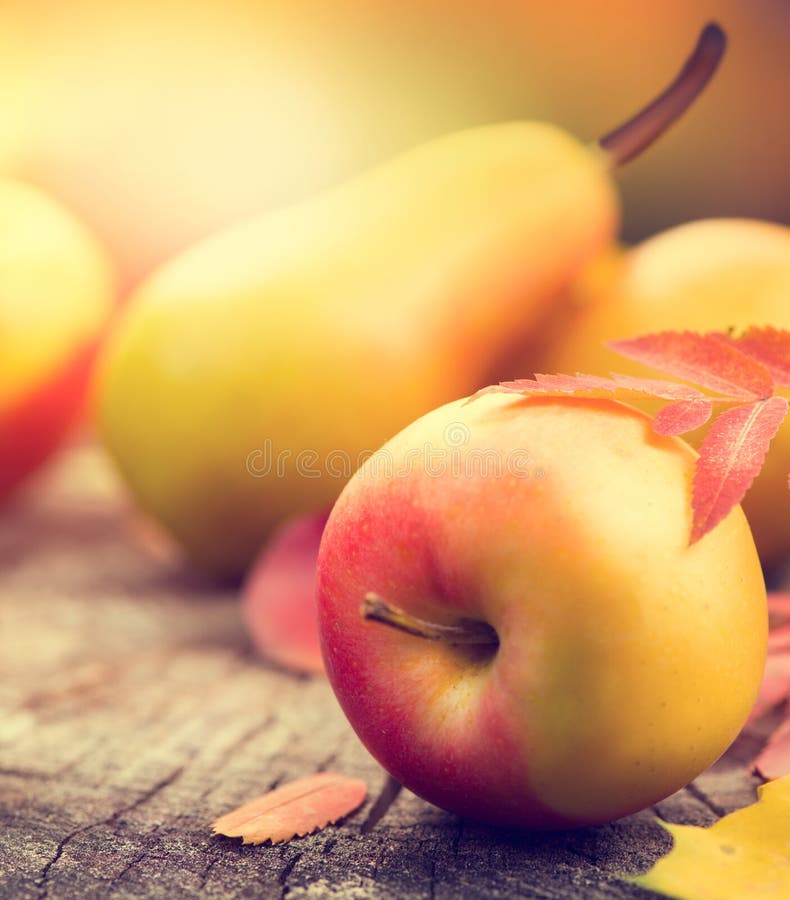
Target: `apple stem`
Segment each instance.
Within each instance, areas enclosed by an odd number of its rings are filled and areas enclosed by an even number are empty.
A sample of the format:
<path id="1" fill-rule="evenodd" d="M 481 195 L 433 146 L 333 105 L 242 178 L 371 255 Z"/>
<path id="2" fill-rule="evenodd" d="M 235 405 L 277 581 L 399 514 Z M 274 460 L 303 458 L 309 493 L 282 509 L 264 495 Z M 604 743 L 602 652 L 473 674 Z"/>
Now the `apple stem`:
<path id="1" fill-rule="evenodd" d="M 727 42 L 725 33 L 717 23 L 709 23 L 702 31 L 695 48 L 674 80 L 661 94 L 629 120 L 600 139 L 598 145 L 609 155 L 613 168 L 622 165 L 636 157 L 682 116 L 711 79 L 723 56 Z"/>
<path id="2" fill-rule="evenodd" d="M 469 619 L 461 619 L 456 625 L 448 625 L 429 622 L 414 616 L 390 604 L 375 593 L 368 593 L 360 609 L 361 614 L 365 619 L 385 624 L 404 632 L 424 639 L 443 642 L 452 645 L 473 645 L 498 646 L 499 641 L 495 630 L 485 622 Z"/>

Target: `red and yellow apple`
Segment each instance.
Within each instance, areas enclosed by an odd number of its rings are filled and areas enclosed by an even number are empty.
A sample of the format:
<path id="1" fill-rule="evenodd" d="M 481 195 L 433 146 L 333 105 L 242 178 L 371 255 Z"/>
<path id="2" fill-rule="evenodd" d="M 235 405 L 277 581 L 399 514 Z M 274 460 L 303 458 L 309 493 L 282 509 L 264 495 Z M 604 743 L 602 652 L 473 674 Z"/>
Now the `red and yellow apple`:
<path id="1" fill-rule="evenodd" d="M 568 827 L 611 820 L 649 805 L 685 785 L 723 753 L 745 722 L 758 691 L 766 652 L 767 612 L 761 569 L 745 516 L 737 507 L 710 533 L 690 547 L 690 486 L 696 454 L 681 440 L 656 436 L 646 414 L 614 401 L 571 398 L 515 398 L 499 394 L 443 406 L 413 423 L 372 456 L 348 484 L 330 515 L 319 552 L 317 597 L 321 640 L 329 678 L 349 721 L 370 751 L 395 778 L 429 801 L 464 816 L 502 825 Z M 375 594 L 372 604 L 382 622 L 362 618 L 359 605 Z"/>
<path id="2" fill-rule="evenodd" d="M 110 263 L 96 241 L 70 213 L 37 189 L 16 181 L 0 181 L 0 501 L 51 454 L 82 410 L 93 361 L 113 304 L 113 284 Z"/>

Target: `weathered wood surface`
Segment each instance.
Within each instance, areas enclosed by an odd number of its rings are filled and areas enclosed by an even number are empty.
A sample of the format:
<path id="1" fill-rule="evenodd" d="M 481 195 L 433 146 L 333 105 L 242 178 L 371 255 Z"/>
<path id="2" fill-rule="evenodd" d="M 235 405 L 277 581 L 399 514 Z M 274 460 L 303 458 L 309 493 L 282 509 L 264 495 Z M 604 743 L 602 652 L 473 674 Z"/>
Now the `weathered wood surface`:
<path id="1" fill-rule="evenodd" d="M 485 828 L 436 810 L 404 790 L 370 828 L 371 807 L 387 781 L 345 722 L 325 681 L 277 671 L 254 658 L 242 628 L 234 592 L 214 589 L 158 560 L 134 538 L 122 500 L 90 451 L 72 452 L 57 470 L 0 515 L 0 896 L 16 898 L 162 897 L 415 898 L 613 898 L 650 896 L 618 877 L 645 869 L 670 843 L 654 817 L 702 825 L 754 799 L 754 785 L 731 755 L 693 785 L 653 809 L 608 826 L 564 834 L 534 834 Z M 371 793 L 364 807 L 339 826 L 283 845 L 251 847 L 210 834 L 209 823 L 218 815 L 285 780 L 330 767 L 366 779 Z"/>

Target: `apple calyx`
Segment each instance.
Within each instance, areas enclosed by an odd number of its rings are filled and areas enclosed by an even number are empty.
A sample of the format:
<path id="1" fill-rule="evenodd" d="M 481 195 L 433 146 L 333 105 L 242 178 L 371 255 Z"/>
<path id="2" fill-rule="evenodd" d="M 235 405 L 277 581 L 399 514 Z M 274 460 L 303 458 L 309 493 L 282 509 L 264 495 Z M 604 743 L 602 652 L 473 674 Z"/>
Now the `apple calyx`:
<path id="1" fill-rule="evenodd" d="M 499 646 L 499 639 L 495 630 L 488 624 L 480 620 L 460 619 L 456 624 L 450 625 L 430 622 L 412 615 L 386 601 L 378 595 L 371 592 L 366 595 L 360 611 L 363 618 L 390 626 L 411 635 L 428 640 L 437 641 L 456 646 L 462 645 L 495 648 Z"/>
<path id="2" fill-rule="evenodd" d="M 644 151 L 666 130 L 680 118 L 706 86 L 718 67 L 725 52 L 727 40 L 724 30 L 716 23 L 709 23 L 702 31 L 693 51 L 672 83 L 650 103 L 622 125 L 611 131 L 598 141 L 599 147 L 606 152 L 613 167 L 623 165 Z"/>

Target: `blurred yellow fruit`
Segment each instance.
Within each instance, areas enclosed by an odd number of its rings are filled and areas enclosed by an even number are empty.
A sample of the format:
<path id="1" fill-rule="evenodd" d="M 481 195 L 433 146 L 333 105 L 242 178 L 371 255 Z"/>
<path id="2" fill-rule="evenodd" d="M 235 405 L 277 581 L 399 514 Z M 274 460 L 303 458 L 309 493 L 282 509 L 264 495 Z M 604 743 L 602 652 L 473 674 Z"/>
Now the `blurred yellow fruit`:
<path id="1" fill-rule="evenodd" d="M 709 18 L 717 18 L 730 34 L 730 52 L 721 73 L 693 115 L 667 138 L 661 153 L 649 154 L 620 175 L 627 213 L 626 236 L 632 239 L 695 216 L 737 214 L 790 221 L 790 120 L 785 111 L 790 80 L 790 7 L 785 0 L 661 0 L 546 3 L 542 0 L 386 0 L 366 3 L 358 0 L 178 0 L 167 4 L 146 0 L 7 0 L 0 6 L 3 118 L 0 143 L 14 144 L 13 158 L 31 176 L 69 203 L 109 243 L 129 283 L 199 237 L 240 218 L 295 202 L 430 137 L 493 121 L 532 118 L 553 122 L 590 141 L 626 116 L 667 79 L 686 50 L 688 38 Z"/>

